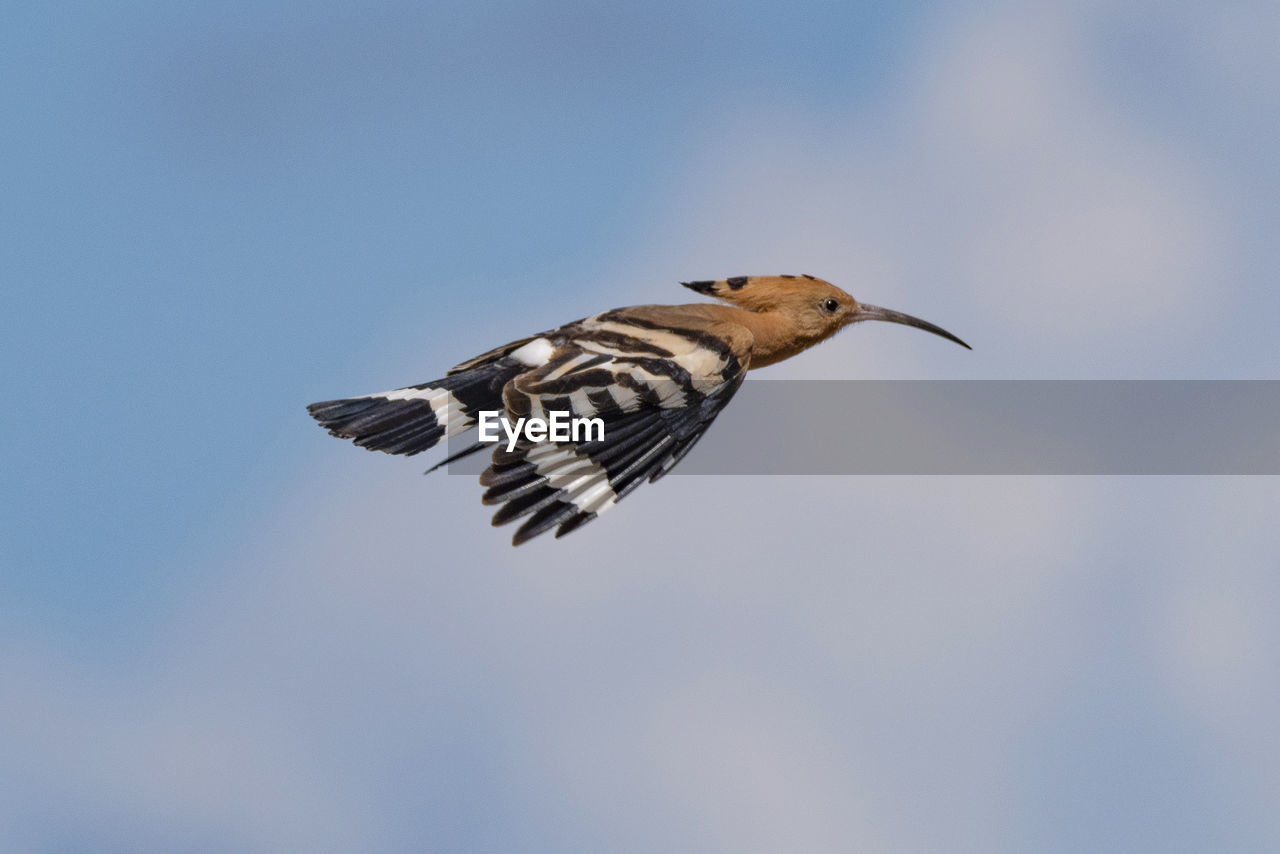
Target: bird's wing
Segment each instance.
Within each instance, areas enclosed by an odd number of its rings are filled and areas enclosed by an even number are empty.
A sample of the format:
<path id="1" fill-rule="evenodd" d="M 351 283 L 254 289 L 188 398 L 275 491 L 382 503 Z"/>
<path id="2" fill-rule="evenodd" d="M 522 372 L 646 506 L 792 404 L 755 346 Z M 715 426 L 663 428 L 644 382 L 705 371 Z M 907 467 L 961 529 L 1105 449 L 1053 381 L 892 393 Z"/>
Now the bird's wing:
<path id="1" fill-rule="evenodd" d="M 530 365 L 494 350 L 489 359 L 469 369 L 450 372 L 446 377 L 417 385 L 351 398 L 317 402 L 308 406 L 308 411 L 334 436 L 353 439 L 356 445 L 388 453 L 412 455 L 434 447 L 446 438 L 460 434 L 475 424 L 478 412 L 485 410 L 499 410 L 503 407 L 502 389 L 511 378 L 530 369 Z M 519 341 L 506 352 L 519 351 Z M 480 450 L 476 444 L 470 450 Z"/>
<path id="2" fill-rule="evenodd" d="M 739 387 L 749 364 L 751 333 L 737 325 L 667 317 L 642 308 L 611 311 L 556 330 L 555 338 L 534 339 L 520 355 L 530 356 L 543 340 L 546 362 L 508 381 L 503 391 L 507 418 L 546 417 L 548 412 L 563 411 L 576 418 L 594 418 L 603 421 L 603 437 L 577 442 L 529 442 L 522 439 L 510 452 L 500 443 L 482 477 L 485 504 L 503 504 L 493 518 L 495 526 L 529 515 L 513 537 L 517 544 L 555 527 L 559 537 L 601 514 L 642 482 L 657 480 L 689 452 Z"/>
<path id="3" fill-rule="evenodd" d="M 509 380 L 546 362 L 554 349 L 549 332 L 511 342 L 480 355 L 451 369 L 445 377 L 416 385 L 352 398 L 324 401 L 308 405 L 308 410 L 333 436 L 353 439 L 358 446 L 389 453 L 412 455 L 436 446 L 443 440 L 464 432 L 475 425 L 479 412 L 503 409 L 503 389 Z M 437 466 L 482 449 L 483 445 L 475 443 Z"/>

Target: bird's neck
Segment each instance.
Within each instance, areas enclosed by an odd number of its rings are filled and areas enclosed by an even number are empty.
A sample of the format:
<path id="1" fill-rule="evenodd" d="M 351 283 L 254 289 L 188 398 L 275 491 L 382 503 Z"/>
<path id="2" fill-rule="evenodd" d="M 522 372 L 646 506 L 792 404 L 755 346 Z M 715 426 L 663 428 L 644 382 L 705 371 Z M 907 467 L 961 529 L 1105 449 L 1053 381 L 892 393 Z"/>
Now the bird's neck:
<path id="1" fill-rule="evenodd" d="M 753 311 L 734 306 L 713 306 L 725 313 L 723 318 L 747 328 L 753 335 L 750 362 L 751 369 L 768 366 L 789 358 L 816 344 L 828 335 L 815 335 L 812 330 L 804 329 L 787 313 L 779 311 Z"/>

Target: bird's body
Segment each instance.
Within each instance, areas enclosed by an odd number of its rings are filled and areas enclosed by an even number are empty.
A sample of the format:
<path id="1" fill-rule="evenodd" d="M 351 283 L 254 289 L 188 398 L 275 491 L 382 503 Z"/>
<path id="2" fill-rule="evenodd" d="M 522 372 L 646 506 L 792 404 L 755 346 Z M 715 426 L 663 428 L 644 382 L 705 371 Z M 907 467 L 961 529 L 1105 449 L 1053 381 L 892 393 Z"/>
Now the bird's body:
<path id="1" fill-rule="evenodd" d="M 541 418 L 554 411 L 602 421 L 604 436 L 580 442 L 522 441 L 510 449 L 497 446 L 482 477 L 485 504 L 502 504 L 493 519 L 495 525 L 529 515 L 513 537 L 516 545 L 553 527 L 559 537 L 604 512 L 632 489 L 665 474 L 692 448 L 739 387 L 747 371 L 790 358 L 858 320 L 877 319 L 917 326 L 967 346 L 952 334 L 916 318 L 859 303 L 835 286 L 814 277 L 774 276 L 688 282 L 687 287 L 731 304 L 644 305 L 611 310 L 496 348 L 457 366 L 440 380 L 377 394 L 311 404 L 308 411 L 330 432 L 369 449 L 401 454 L 416 454 L 476 425 L 481 411 L 501 411 L 508 419 Z M 478 441 L 450 460 L 487 447 Z"/>

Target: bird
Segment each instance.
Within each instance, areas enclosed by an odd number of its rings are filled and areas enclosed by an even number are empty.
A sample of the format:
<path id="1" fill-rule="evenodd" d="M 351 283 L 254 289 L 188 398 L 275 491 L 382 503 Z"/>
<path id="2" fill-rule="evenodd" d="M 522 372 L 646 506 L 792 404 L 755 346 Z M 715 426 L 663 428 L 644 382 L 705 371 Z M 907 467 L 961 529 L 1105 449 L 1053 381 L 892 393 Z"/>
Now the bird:
<path id="1" fill-rule="evenodd" d="M 532 431 L 494 444 L 489 465 L 480 476 L 484 505 L 499 505 L 491 522 L 496 526 L 523 519 L 511 540 L 516 546 L 554 528 L 559 538 L 599 516 L 644 482 L 656 482 L 690 452 L 742 384 L 746 373 L 790 358 L 860 321 L 883 321 L 920 328 L 972 350 L 964 341 L 939 326 L 903 313 L 860 302 L 830 282 L 806 275 L 744 276 L 680 283 L 698 294 L 720 301 L 673 305 L 640 305 L 604 311 L 503 345 L 456 365 L 441 379 L 379 393 L 309 404 L 308 413 L 333 435 L 373 451 L 412 456 L 477 426 L 488 412 L 519 424 L 559 413 L 599 422 L 603 429 L 571 441 L 538 440 Z M 431 469 L 491 446 L 478 438 Z"/>

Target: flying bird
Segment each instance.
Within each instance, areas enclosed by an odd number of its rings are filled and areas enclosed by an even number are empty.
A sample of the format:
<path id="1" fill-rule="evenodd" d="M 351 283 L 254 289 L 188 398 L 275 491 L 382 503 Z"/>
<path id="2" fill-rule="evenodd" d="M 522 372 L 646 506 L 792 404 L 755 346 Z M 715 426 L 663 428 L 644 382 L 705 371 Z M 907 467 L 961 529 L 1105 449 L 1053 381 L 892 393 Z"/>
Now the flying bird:
<path id="1" fill-rule="evenodd" d="M 598 419 L 604 429 L 577 441 L 537 441 L 526 435 L 494 446 L 490 464 L 480 477 L 485 505 L 501 505 L 492 519 L 495 526 L 528 516 L 512 537 L 516 546 L 554 527 L 559 538 L 601 514 L 642 483 L 657 481 L 691 450 L 740 386 L 748 370 L 769 366 L 806 350 L 854 323 L 875 319 L 920 328 L 969 348 L 960 338 L 935 325 L 906 314 L 863 303 L 823 279 L 807 276 L 745 276 L 680 283 L 696 292 L 728 304 L 642 305 L 611 310 L 509 343 L 455 366 L 443 379 L 389 391 L 308 405 L 309 413 L 332 434 L 371 450 L 414 455 L 478 424 L 482 412 L 499 413 L 510 421 L 545 419 L 548 414 L 569 413 L 573 418 Z M 435 467 L 491 446 L 477 440 Z"/>

